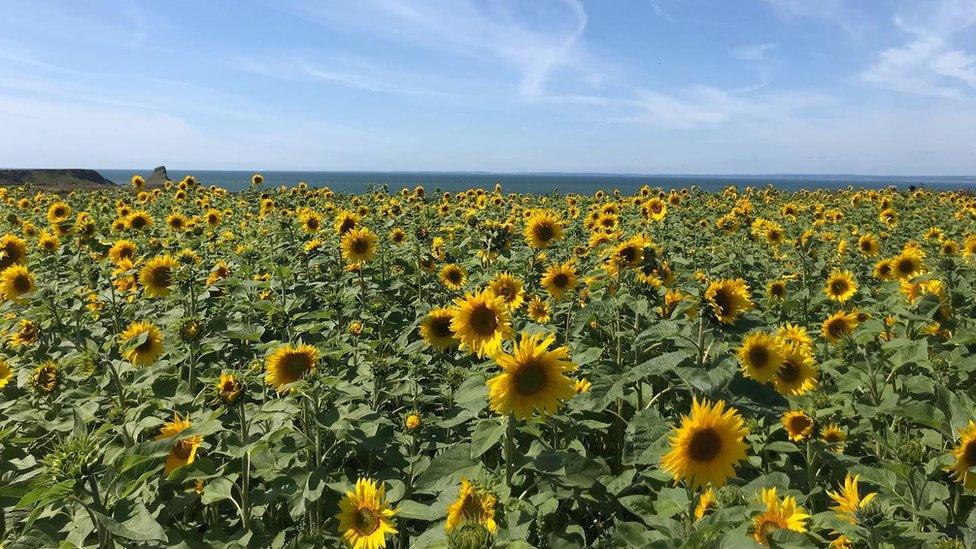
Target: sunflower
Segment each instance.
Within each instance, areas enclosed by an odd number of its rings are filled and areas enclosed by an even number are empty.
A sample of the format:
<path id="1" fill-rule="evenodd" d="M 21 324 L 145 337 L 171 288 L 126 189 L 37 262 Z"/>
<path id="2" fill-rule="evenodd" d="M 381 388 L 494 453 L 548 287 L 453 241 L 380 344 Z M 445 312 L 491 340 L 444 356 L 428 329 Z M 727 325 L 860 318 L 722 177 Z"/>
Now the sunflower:
<path id="1" fill-rule="evenodd" d="M 787 283 L 785 279 L 778 279 L 770 282 L 767 287 L 767 294 L 770 299 L 777 300 L 781 300 L 786 297 Z"/>
<path id="2" fill-rule="evenodd" d="M 762 332 L 755 332 L 745 338 L 737 353 L 744 375 L 763 383 L 770 381 L 782 367 L 787 350 L 781 341 L 775 337 Z"/>
<path id="3" fill-rule="evenodd" d="M 171 288 L 173 281 L 173 271 L 177 265 L 176 260 L 171 256 L 167 254 L 152 259 L 145 264 L 140 271 L 139 280 L 147 294 L 159 297 L 165 297 L 171 292 Z"/>
<path id="4" fill-rule="evenodd" d="M 475 522 L 481 524 L 493 536 L 497 530 L 497 524 L 495 520 L 495 507 L 497 500 L 496 496 L 488 490 L 480 487 L 463 478 L 458 497 L 449 507 L 445 526 L 445 530 L 449 533 L 462 524 L 468 522 Z"/>
<path id="5" fill-rule="evenodd" d="M 352 229 L 345 233 L 342 237 L 340 246 L 343 258 L 350 264 L 356 264 L 370 261 L 375 255 L 378 241 L 378 237 L 369 229 L 364 227 L 357 229 Z"/>
<path id="6" fill-rule="evenodd" d="M 22 265 L 13 265 L 0 272 L 0 297 L 9 300 L 17 300 L 29 293 L 33 292 L 36 288 L 33 275 Z"/>
<path id="7" fill-rule="evenodd" d="M 146 211 L 137 211 L 130 214 L 125 221 L 127 228 L 131 230 L 142 230 L 153 225 L 153 219 Z"/>
<path id="8" fill-rule="evenodd" d="M 531 216 L 526 223 L 524 234 L 529 246 L 536 249 L 542 249 L 559 240 L 563 237 L 563 226 L 556 214 L 550 211 L 538 211 Z"/>
<path id="9" fill-rule="evenodd" d="M 459 290 L 467 281 L 467 272 L 462 266 L 452 263 L 444 265 L 440 270 L 439 275 L 442 284 L 447 288 L 453 291 Z"/>
<path id="10" fill-rule="evenodd" d="M 51 359 L 38 365 L 31 374 L 30 381 L 35 390 L 43 394 L 52 394 L 59 388 L 61 381 L 61 369 L 57 363 Z"/>
<path id="11" fill-rule="evenodd" d="M 857 291 L 858 287 L 852 273 L 848 271 L 835 270 L 828 277 L 824 291 L 829 299 L 841 303 L 843 303 L 850 299 Z"/>
<path id="12" fill-rule="evenodd" d="M 206 286 L 211 286 L 230 276 L 231 272 L 229 264 L 223 260 L 218 260 L 215 264 L 206 281 Z"/>
<path id="13" fill-rule="evenodd" d="M 872 276 L 880 280 L 890 280 L 894 278 L 893 260 L 889 258 L 877 262 L 874 266 L 872 272 Z"/>
<path id="14" fill-rule="evenodd" d="M 667 206 L 665 202 L 657 197 L 653 197 L 642 205 L 642 214 L 648 219 L 652 221 L 661 221 L 665 218 L 667 211 Z"/>
<path id="15" fill-rule="evenodd" d="M 814 423 L 813 419 L 803 411 L 797 410 L 790 410 L 783 414 L 781 421 L 788 434 L 788 438 L 794 442 L 799 442 L 804 440 L 812 434 Z"/>
<path id="16" fill-rule="evenodd" d="M 694 513 L 696 520 L 700 520 L 710 512 L 717 508 L 717 502 L 714 491 L 710 486 L 700 494 L 697 502 Z"/>
<path id="17" fill-rule="evenodd" d="M 52 204 L 47 211 L 47 219 L 51 225 L 56 225 L 65 222 L 71 215 L 72 210 L 70 206 L 64 202 L 59 201 Z"/>
<path id="18" fill-rule="evenodd" d="M 804 521 L 811 517 L 801 507 L 797 507 L 794 497 L 786 495 L 781 502 L 776 493 L 776 488 L 762 489 L 761 499 L 766 505 L 764 512 L 754 518 L 753 527 L 753 539 L 758 543 L 764 546 L 769 546 L 768 536 L 772 531 L 780 529 L 787 529 L 797 532 L 806 532 Z"/>
<path id="19" fill-rule="evenodd" d="M 195 460 L 196 452 L 202 441 L 202 437 L 198 435 L 176 439 L 167 458 L 164 469 L 164 475 L 168 475 L 174 470 L 185 465 L 192 464 Z M 174 414 L 174 420 L 165 422 L 155 440 L 169 439 L 175 437 L 192 426 L 188 417 L 181 418 L 178 414 Z"/>
<path id="20" fill-rule="evenodd" d="M 554 336 L 532 335 L 523 333 L 512 354 L 498 353 L 494 359 L 504 372 L 488 380 L 490 406 L 492 410 L 502 415 L 513 414 L 520 419 L 529 419 L 536 410 L 548 414 L 554 412 L 563 400 L 567 400 L 575 394 L 575 382 L 564 374 L 575 369 L 576 365 L 569 360 L 568 349 L 563 347 L 548 350 L 555 341 Z"/>
<path id="21" fill-rule="evenodd" d="M 393 520 L 396 510 L 389 507 L 385 495 L 385 486 L 378 486 L 376 481 L 360 477 L 356 483 L 354 491 L 347 491 L 339 504 L 340 512 L 335 516 L 339 521 L 339 532 L 351 549 L 381 549 L 385 547 L 387 534 L 398 534 Z"/>
<path id="22" fill-rule="evenodd" d="M 339 236 L 343 235 L 355 228 L 359 222 L 359 216 L 353 212 L 342 210 L 337 216 L 334 221 L 334 229 Z"/>
<path id="23" fill-rule="evenodd" d="M 10 336 L 10 346 L 17 347 L 30 345 L 37 341 L 40 331 L 38 324 L 33 321 L 22 318 L 19 329 Z"/>
<path id="24" fill-rule="evenodd" d="M 801 346 L 793 346 L 789 351 L 784 360 L 781 367 L 777 372 L 773 379 L 775 390 L 783 396 L 798 396 L 806 393 L 815 388 L 818 383 L 816 378 L 818 371 L 811 353 L 809 349 Z"/>
<path id="25" fill-rule="evenodd" d="M 747 311 L 753 308 L 753 303 L 750 296 L 748 288 L 744 280 L 740 279 L 729 279 L 713 282 L 708 287 L 705 293 L 705 300 L 718 320 L 724 324 L 731 324 Z"/>
<path id="26" fill-rule="evenodd" d="M 268 385 L 274 388 L 280 393 L 287 391 L 289 385 L 300 380 L 314 371 L 316 367 L 319 353 L 315 347 L 308 345 L 281 345 L 267 357 L 265 367 L 265 380 Z"/>
<path id="27" fill-rule="evenodd" d="M 503 300 L 487 289 L 475 294 L 468 294 L 464 297 L 455 299 L 455 308 L 450 327 L 459 341 L 460 348 L 467 349 L 476 354 L 479 358 L 493 354 L 499 350 L 503 340 L 512 337 L 511 319 Z"/>
<path id="28" fill-rule="evenodd" d="M 420 332 L 421 336 L 426 343 L 431 346 L 440 349 L 445 349 L 458 344 L 451 327 L 453 316 L 452 310 L 447 308 L 435 308 L 428 313 L 420 325 Z"/>
<path id="29" fill-rule="evenodd" d="M 13 369 L 6 359 L 0 356 L 0 391 L 2 391 L 6 386 L 13 378 Z"/>
<path id="30" fill-rule="evenodd" d="M 843 451 L 847 435 L 838 425 L 831 423 L 821 430 L 820 435 L 820 439 L 825 443 L 833 450 L 839 452 Z"/>
<path id="31" fill-rule="evenodd" d="M 131 364 L 144 365 L 154 363 L 163 352 L 163 336 L 159 329 L 150 322 L 132 322 L 120 336 L 121 343 L 124 350 L 124 356 Z"/>
<path id="32" fill-rule="evenodd" d="M 222 373 L 217 381 L 215 385 L 215 391 L 219 400 L 228 406 L 237 403 L 243 391 L 243 383 L 232 374 Z"/>
<path id="33" fill-rule="evenodd" d="M 662 466 L 676 480 L 684 480 L 693 490 L 710 483 L 715 489 L 723 486 L 727 480 L 735 475 L 734 466 L 746 457 L 747 444 L 743 440 L 748 434 L 742 418 L 734 408 L 726 406 L 725 401 L 719 401 L 712 407 L 708 400 L 699 401 L 695 397 L 690 415 L 683 415 L 681 426 L 673 431 L 670 440 L 670 451 L 662 457 Z"/>
<path id="34" fill-rule="evenodd" d="M 832 314 L 823 322 L 821 331 L 824 337 L 831 343 L 835 343 L 852 334 L 859 322 L 855 313 L 848 313 L 842 310 Z"/>
<path id="35" fill-rule="evenodd" d="M 858 249 L 860 253 L 867 257 L 872 257 L 878 254 L 880 247 L 876 238 L 874 235 L 869 233 L 861 236 L 858 240 Z"/>
<path id="36" fill-rule="evenodd" d="M 27 248 L 25 241 L 16 235 L 10 234 L 5 234 L 0 240 L 0 271 L 1 271 L 15 264 L 22 264 L 26 262 Z"/>
<path id="37" fill-rule="evenodd" d="M 60 242 L 57 236 L 47 231 L 42 231 L 38 239 L 38 246 L 43 250 L 47 252 L 54 252 L 60 246 Z"/>
<path id="38" fill-rule="evenodd" d="M 830 507 L 840 518 L 852 524 L 856 524 L 856 520 L 855 513 L 869 504 L 877 495 L 877 493 L 871 492 L 862 497 L 860 493 L 858 484 L 859 480 L 859 475 L 852 475 L 847 472 L 843 487 L 836 492 L 827 491 L 827 495 L 838 504 Z"/>
<path id="39" fill-rule="evenodd" d="M 390 241 L 396 245 L 400 245 L 406 241 L 406 235 L 405 231 L 401 228 L 398 227 L 393 229 L 390 233 Z"/>
<path id="40" fill-rule="evenodd" d="M 540 283 L 553 298 L 560 299 L 568 292 L 575 288 L 579 281 L 575 269 L 571 263 L 567 263 L 550 265 L 542 277 Z"/>
<path id="41" fill-rule="evenodd" d="M 581 394 L 589 392 L 591 390 L 592 386 L 591 382 L 585 378 L 580 378 L 575 381 L 574 385 L 574 389 L 576 394 Z"/>
<path id="42" fill-rule="evenodd" d="M 799 346 L 808 349 L 812 349 L 813 341 L 806 328 L 796 324 L 788 323 L 777 330 L 776 337 L 790 346 Z"/>
<path id="43" fill-rule="evenodd" d="M 924 269 L 923 257 L 917 248 L 906 247 L 901 254 L 895 257 L 891 260 L 892 272 L 894 276 L 900 279 L 910 278 L 914 275 L 921 273 Z"/>
<path id="44" fill-rule="evenodd" d="M 501 297 L 510 311 L 515 311 L 519 309 L 524 300 L 523 283 L 519 278 L 513 276 L 506 272 L 497 274 L 492 281 L 488 284 L 488 289 L 497 296 Z"/>
<path id="45" fill-rule="evenodd" d="M 189 223 L 189 219 L 182 213 L 177 212 L 170 214 L 167 218 L 167 224 L 169 228 L 175 231 L 181 231 L 187 228 Z"/>
<path id="46" fill-rule="evenodd" d="M 961 484 L 969 490 L 976 490 L 976 474 L 972 473 L 971 469 L 976 466 L 976 422 L 970 421 L 966 427 L 960 432 L 960 441 L 952 453 L 955 459 L 955 463 L 945 471 L 950 472 L 953 480 Z"/>
<path id="47" fill-rule="evenodd" d="M 550 311 L 548 304 L 537 296 L 534 296 L 529 303 L 527 312 L 530 318 L 535 322 L 542 324 L 548 323 L 551 319 Z"/>

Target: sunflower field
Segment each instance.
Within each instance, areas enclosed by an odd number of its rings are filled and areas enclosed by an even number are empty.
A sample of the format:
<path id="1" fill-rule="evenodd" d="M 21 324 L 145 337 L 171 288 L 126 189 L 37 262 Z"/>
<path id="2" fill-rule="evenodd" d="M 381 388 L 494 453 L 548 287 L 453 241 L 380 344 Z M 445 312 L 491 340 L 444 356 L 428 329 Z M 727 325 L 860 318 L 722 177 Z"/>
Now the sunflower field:
<path id="1" fill-rule="evenodd" d="M 500 188 L 449 193 L 424 188 L 344 194 L 304 185 L 271 188 L 256 174 L 249 189 L 235 194 L 189 178 L 151 189 L 136 175 L 130 188 L 58 194 L 23 188 L 0 189 L 0 513 L 0 547 L 178 547 L 527 548 L 976 547 L 976 198 L 967 193 L 900 190 L 657 189 L 577 195 L 504 194 Z"/>

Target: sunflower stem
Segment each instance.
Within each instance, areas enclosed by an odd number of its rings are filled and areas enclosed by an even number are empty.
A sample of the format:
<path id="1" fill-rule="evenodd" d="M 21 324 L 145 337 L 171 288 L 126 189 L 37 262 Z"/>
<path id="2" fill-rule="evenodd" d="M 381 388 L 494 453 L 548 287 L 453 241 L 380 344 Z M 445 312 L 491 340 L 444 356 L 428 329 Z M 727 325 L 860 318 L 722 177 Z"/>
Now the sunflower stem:
<path id="1" fill-rule="evenodd" d="M 514 440 L 516 425 L 516 421 L 514 415 L 510 414 L 507 420 L 504 449 L 505 453 L 505 466 L 506 484 L 510 490 L 513 486 L 512 481 L 514 469 Z"/>

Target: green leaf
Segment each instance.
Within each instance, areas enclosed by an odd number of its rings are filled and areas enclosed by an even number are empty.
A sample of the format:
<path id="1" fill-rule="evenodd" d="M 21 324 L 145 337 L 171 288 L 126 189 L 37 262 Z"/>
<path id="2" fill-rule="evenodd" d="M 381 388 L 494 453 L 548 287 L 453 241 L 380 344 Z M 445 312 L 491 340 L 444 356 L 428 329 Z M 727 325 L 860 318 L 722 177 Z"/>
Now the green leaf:
<path id="1" fill-rule="evenodd" d="M 471 459 L 477 459 L 494 446 L 502 439 L 505 431 L 504 421 L 499 418 L 492 418 L 483 420 L 476 425 L 471 436 Z"/>

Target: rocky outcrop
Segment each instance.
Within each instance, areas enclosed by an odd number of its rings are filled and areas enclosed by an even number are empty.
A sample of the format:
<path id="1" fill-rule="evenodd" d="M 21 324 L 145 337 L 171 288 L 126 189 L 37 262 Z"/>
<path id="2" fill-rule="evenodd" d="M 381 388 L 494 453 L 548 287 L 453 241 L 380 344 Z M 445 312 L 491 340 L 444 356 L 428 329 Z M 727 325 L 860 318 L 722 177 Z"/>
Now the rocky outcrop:
<path id="1" fill-rule="evenodd" d="M 102 176 L 99 172 L 89 169 L 0 169 L 0 186 L 16 186 L 29 185 L 42 190 L 55 191 L 90 190 L 105 189 L 115 187 L 115 183 Z"/>
<path id="2" fill-rule="evenodd" d="M 154 169 L 153 172 L 146 180 L 147 187 L 162 187 L 169 178 L 165 166 L 159 166 Z"/>

